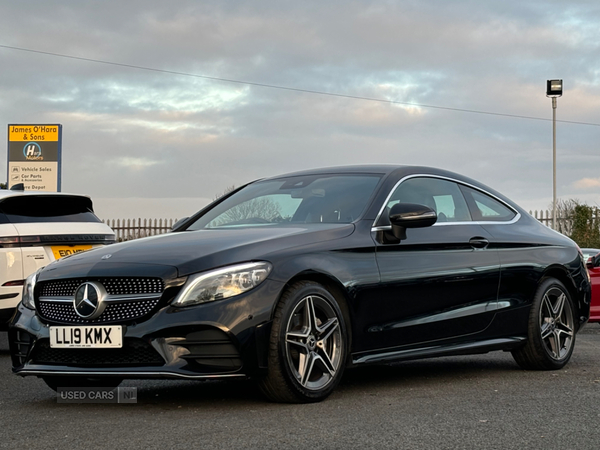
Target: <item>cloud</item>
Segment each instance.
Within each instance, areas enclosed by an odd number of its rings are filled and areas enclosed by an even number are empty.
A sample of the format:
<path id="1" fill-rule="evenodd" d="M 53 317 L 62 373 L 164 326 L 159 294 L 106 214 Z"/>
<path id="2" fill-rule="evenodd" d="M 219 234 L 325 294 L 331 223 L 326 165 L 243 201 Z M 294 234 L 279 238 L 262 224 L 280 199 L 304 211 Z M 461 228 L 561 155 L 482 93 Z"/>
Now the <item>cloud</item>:
<path id="1" fill-rule="evenodd" d="M 131 0 L 124 2 L 68 1 L 29 0 L 27 27 L 13 17 L 21 17 L 22 4 L 7 1 L 0 19 L 0 44 L 154 69 L 384 100 L 380 102 L 276 89 L 31 53 L 0 48 L 3 71 L 0 81 L 0 121 L 6 123 L 63 123 L 63 189 L 88 194 L 95 198 L 211 198 L 224 189 L 262 177 L 326 165 L 376 163 L 416 164 L 443 167 L 480 180 L 533 209 L 546 208 L 552 197 L 552 130 L 550 121 L 519 119 L 390 103 L 386 101 L 551 118 L 551 103 L 545 96 L 545 79 L 559 77 L 565 79 L 565 94 L 558 102 L 558 119 L 600 124 L 600 10 L 594 2 L 573 0 L 566 5 L 560 2 L 447 0 L 384 2 L 372 0 L 283 2 L 276 0 L 253 2 Z M 588 188 L 593 202 L 597 169 L 600 165 L 596 127 L 559 123 L 557 128 L 558 192 L 561 199 Z M 6 173 L 5 161 L 0 158 L 0 173 Z"/>
<path id="2" fill-rule="evenodd" d="M 149 159 L 140 157 L 119 157 L 113 162 L 120 166 L 125 167 L 130 170 L 139 170 L 159 164 L 159 161 Z"/>
<path id="3" fill-rule="evenodd" d="M 574 182 L 573 185 L 576 189 L 586 190 L 600 188 L 600 178 L 584 178 Z"/>

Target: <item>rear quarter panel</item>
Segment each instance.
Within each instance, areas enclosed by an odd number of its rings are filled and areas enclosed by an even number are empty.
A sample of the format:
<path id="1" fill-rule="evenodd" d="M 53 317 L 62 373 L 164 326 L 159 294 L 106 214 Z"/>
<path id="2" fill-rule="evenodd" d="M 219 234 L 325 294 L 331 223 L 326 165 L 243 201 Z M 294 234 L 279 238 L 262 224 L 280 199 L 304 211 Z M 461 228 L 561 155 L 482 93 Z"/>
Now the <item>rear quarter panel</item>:
<path id="1" fill-rule="evenodd" d="M 499 250 L 501 269 L 501 278 L 498 301 L 507 307 L 514 308 L 530 305 L 541 280 L 548 276 L 558 278 L 569 289 L 577 310 L 580 324 L 585 323 L 589 316 L 590 285 L 587 277 L 585 265 L 576 245 L 572 240 L 548 228 L 526 213 L 522 213 L 522 217 L 515 224 L 496 224 L 484 225 L 485 229 L 494 237 L 493 244 Z"/>

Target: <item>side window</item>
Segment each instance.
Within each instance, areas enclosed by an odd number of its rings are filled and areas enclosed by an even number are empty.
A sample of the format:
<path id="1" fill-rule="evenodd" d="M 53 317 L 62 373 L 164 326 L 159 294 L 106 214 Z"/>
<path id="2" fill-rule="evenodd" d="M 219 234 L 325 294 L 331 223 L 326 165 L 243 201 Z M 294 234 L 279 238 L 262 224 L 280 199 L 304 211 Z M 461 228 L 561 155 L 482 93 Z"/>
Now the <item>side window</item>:
<path id="1" fill-rule="evenodd" d="M 462 185 L 461 188 L 469 205 L 469 207 L 474 221 L 510 221 L 516 216 L 515 212 L 501 202 L 490 196 L 474 189 Z"/>
<path id="2" fill-rule="evenodd" d="M 399 203 L 414 203 L 424 205 L 433 209 L 438 215 L 438 222 L 457 222 L 472 221 L 468 206 L 460 189 L 456 183 L 446 180 L 436 178 L 424 177 L 417 177 L 411 178 L 401 183 L 392 194 L 380 219 L 377 224 L 378 226 L 389 225 L 389 211 L 394 204 Z"/>

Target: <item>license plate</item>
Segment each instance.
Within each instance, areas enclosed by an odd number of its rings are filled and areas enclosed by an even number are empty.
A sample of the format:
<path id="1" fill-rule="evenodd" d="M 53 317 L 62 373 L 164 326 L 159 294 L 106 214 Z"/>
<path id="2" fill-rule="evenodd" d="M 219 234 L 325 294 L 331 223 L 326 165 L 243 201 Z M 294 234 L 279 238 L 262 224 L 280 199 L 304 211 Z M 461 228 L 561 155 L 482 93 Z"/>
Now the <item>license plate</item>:
<path id="1" fill-rule="evenodd" d="M 93 245 L 76 245 L 72 246 L 51 246 L 55 258 L 57 260 L 63 257 L 76 253 L 85 251 L 91 249 Z"/>
<path id="2" fill-rule="evenodd" d="M 122 348 L 122 326 L 54 326 L 50 328 L 50 347 L 55 348 Z"/>

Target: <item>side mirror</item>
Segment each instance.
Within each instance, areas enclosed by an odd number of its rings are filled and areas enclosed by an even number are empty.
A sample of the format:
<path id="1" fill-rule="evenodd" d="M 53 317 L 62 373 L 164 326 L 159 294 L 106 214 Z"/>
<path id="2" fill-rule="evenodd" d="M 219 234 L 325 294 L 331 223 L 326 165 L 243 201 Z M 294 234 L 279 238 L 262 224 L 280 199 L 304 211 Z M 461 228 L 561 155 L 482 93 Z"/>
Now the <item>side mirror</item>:
<path id="1" fill-rule="evenodd" d="M 178 228 L 185 222 L 189 219 L 189 217 L 185 217 L 181 219 L 180 219 L 172 226 L 171 231 L 175 231 Z"/>
<path id="2" fill-rule="evenodd" d="M 408 203 L 398 203 L 391 208 L 389 215 L 390 222 L 392 227 L 392 233 L 397 239 L 402 240 L 406 239 L 406 228 L 419 228 L 432 226 L 437 220 L 437 215 L 434 210 L 424 205 Z"/>

